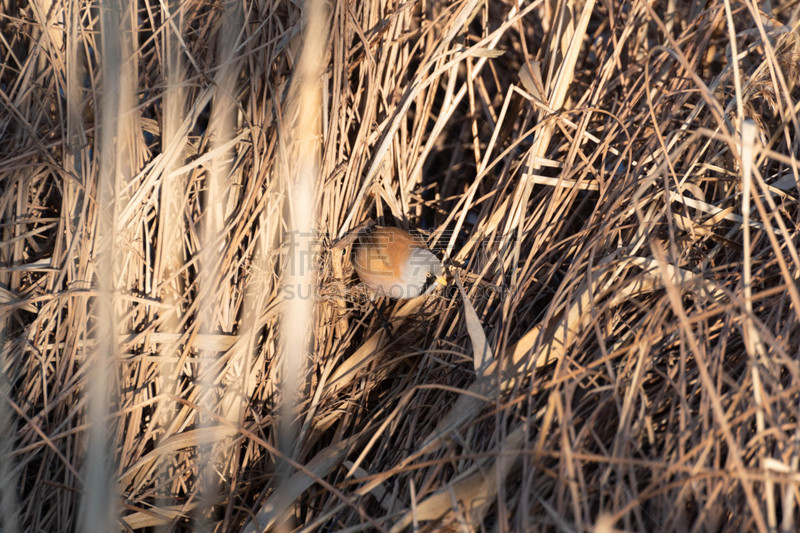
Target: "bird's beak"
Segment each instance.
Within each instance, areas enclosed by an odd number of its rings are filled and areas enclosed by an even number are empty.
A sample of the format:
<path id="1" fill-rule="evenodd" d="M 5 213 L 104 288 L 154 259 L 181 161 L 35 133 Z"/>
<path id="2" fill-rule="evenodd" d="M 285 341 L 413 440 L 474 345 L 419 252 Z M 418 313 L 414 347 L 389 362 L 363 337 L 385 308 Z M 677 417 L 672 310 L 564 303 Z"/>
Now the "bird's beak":
<path id="1" fill-rule="evenodd" d="M 442 275 L 438 277 L 437 276 L 436 281 L 437 283 L 443 286 L 447 286 L 447 281 L 444 275 Z"/>

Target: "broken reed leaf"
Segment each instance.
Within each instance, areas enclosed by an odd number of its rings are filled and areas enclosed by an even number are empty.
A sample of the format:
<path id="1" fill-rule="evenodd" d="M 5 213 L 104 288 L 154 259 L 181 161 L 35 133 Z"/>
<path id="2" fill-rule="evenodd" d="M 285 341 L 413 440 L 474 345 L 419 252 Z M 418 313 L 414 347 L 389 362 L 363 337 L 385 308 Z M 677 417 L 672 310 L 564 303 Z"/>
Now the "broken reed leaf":
<path id="1" fill-rule="evenodd" d="M 469 56 L 493 59 L 503 56 L 506 52 L 503 50 L 493 49 L 481 47 L 475 47 L 464 50 Z"/>

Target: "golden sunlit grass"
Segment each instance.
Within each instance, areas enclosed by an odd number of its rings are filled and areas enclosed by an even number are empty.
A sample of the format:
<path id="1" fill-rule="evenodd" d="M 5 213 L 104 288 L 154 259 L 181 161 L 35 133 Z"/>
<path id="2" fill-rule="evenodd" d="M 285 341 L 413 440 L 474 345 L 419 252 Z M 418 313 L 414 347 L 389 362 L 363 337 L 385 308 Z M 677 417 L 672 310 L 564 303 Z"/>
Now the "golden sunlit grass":
<path id="1" fill-rule="evenodd" d="M 490 531 L 796 531 L 800 517 L 800 284 L 800 163 L 798 7 L 791 2 L 500 1 L 410 2 L 142 2 L 52 3 L 38 0 L 0 6 L 0 517 L 1 531 L 289 531 L 431 530 Z M 450 285 L 424 298 L 371 304 L 359 289 L 346 250 L 354 228 L 369 220 L 418 229 L 448 268 Z"/>

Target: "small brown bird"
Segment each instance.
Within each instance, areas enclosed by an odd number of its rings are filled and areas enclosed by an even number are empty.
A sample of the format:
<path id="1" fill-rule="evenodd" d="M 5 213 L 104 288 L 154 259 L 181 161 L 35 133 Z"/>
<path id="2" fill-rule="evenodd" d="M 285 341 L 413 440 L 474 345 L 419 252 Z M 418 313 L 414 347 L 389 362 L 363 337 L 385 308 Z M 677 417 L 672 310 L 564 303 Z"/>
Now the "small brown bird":
<path id="1" fill-rule="evenodd" d="M 423 239 L 412 235 L 398 227 L 374 226 L 360 234 L 354 247 L 353 262 L 356 272 L 365 286 L 377 295 L 403 299 L 412 298 L 424 293 L 433 281 L 446 285 L 441 262 L 427 247 Z"/>

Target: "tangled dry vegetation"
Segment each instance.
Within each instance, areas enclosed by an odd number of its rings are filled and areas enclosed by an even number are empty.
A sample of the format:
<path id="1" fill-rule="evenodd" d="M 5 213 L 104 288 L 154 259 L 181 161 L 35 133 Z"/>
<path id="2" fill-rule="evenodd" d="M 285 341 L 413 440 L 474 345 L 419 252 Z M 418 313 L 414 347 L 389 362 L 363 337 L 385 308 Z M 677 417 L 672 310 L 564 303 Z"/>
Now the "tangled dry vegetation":
<path id="1" fill-rule="evenodd" d="M 0 317 L 0 530 L 11 531 L 363 530 L 590 531 L 796 531 L 800 524 L 800 311 L 798 78 L 800 51 L 796 2 L 595 0 L 286 2 L 20 0 L 0 6 Z M 418 229 L 449 266 L 450 286 L 424 298 L 378 304 L 386 319 L 360 294 L 346 253 L 330 245 L 368 218 Z"/>

